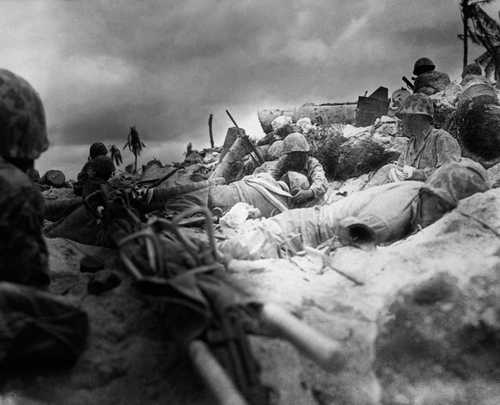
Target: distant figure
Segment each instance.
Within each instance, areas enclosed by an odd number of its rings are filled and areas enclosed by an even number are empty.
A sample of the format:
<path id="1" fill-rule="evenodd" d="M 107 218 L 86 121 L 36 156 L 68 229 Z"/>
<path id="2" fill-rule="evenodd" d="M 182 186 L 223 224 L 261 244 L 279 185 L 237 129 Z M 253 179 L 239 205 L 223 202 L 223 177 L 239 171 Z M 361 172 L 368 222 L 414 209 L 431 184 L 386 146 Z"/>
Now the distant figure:
<path id="1" fill-rule="evenodd" d="M 475 76 L 483 76 L 482 70 L 481 66 L 477 63 L 472 63 L 468 65 L 467 64 L 462 73 L 462 78 L 463 80 L 461 84 L 462 85 L 464 84 L 464 80 L 466 82 L 465 78 L 470 75 Z"/>
<path id="2" fill-rule="evenodd" d="M 91 161 L 100 156 L 105 156 L 109 153 L 106 147 L 102 142 L 96 142 L 91 145 L 89 150 L 89 154 L 88 161 L 83 167 L 80 172 L 77 176 L 77 181 L 73 186 L 75 194 L 79 196 L 82 195 L 83 186 L 88 180 L 88 166 Z"/>
<path id="3" fill-rule="evenodd" d="M 135 127 L 136 126 L 132 126 L 128 135 L 126 144 L 125 144 L 123 149 L 128 148 L 133 153 L 134 157 L 134 173 L 138 172 L 137 171 L 137 159 L 140 154 L 142 150 L 146 145 L 141 141 L 139 134 Z"/>
<path id="4" fill-rule="evenodd" d="M 115 167 L 112 160 L 107 156 L 103 156 L 101 155 L 90 161 L 86 165 L 86 180 L 82 184 L 82 197 L 85 197 L 96 191 L 100 190 L 101 185 L 105 185 L 110 178 L 111 178 L 115 171 Z"/>
<path id="5" fill-rule="evenodd" d="M 451 82 L 448 74 L 441 72 L 435 70 L 435 64 L 428 58 L 424 57 L 417 60 L 414 65 L 413 73 L 416 77 L 414 83 L 414 92 L 429 95 L 429 96 L 445 89 Z"/>
<path id="6" fill-rule="evenodd" d="M 121 153 L 117 146 L 113 144 L 110 148 L 110 152 L 111 158 L 114 163 L 116 166 L 120 166 L 123 162 L 122 158 Z"/>

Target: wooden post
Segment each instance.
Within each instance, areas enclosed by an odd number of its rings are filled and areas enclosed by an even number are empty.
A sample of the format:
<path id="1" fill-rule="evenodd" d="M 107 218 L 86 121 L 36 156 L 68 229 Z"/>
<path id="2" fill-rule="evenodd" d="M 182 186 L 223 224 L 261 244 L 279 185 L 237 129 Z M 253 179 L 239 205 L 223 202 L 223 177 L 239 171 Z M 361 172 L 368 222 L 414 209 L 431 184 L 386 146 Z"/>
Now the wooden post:
<path id="1" fill-rule="evenodd" d="M 464 70 L 468 63 L 468 18 L 469 18 L 468 14 L 469 0 L 462 0 L 461 3 L 463 23 L 463 68 Z"/>
<path id="2" fill-rule="evenodd" d="M 265 161 L 255 146 L 250 140 L 247 135 L 246 139 L 250 147 L 255 154 L 257 158 L 257 163 L 260 165 Z M 226 113 L 230 119 L 237 129 L 240 129 L 238 125 L 228 110 L 226 108 Z"/>
<path id="3" fill-rule="evenodd" d="M 213 114 L 210 114 L 209 117 L 208 121 L 209 131 L 210 143 L 212 150 L 215 146 L 214 144 L 213 133 L 212 124 L 213 118 Z"/>

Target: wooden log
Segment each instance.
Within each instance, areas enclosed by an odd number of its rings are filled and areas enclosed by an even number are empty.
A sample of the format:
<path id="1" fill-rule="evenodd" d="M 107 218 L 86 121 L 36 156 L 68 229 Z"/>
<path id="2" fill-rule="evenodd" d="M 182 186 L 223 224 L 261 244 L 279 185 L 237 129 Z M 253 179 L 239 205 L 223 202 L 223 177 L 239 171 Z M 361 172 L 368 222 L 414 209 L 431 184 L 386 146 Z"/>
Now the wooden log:
<path id="1" fill-rule="evenodd" d="M 356 102 L 344 102 L 342 103 L 331 103 L 321 104 L 307 103 L 297 108 L 287 109 L 263 109 L 258 112 L 258 118 L 262 128 L 265 133 L 271 132 L 272 128 L 271 124 L 274 119 L 282 115 L 291 117 L 293 122 L 296 122 L 299 118 L 309 117 L 313 123 L 320 124 L 333 124 L 338 123 L 351 124 L 355 122 L 356 106 Z"/>
<path id="2" fill-rule="evenodd" d="M 210 114 L 209 117 L 208 121 L 209 131 L 210 144 L 212 149 L 216 146 L 214 144 L 213 131 L 212 123 L 213 121 L 213 114 Z"/>

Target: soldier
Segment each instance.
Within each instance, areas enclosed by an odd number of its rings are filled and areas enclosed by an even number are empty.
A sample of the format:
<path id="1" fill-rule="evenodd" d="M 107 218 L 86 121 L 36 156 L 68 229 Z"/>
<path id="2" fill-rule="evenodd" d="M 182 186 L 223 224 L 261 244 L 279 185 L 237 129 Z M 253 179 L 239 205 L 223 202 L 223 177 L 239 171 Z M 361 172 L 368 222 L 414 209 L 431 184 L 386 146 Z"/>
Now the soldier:
<path id="1" fill-rule="evenodd" d="M 381 185 L 357 192 L 331 204 L 319 207 L 293 209 L 264 220 L 255 228 L 249 228 L 219 245 L 222 252 L 236 259 L 258 259 L 278 255 L 280 241 L 286 240 L 292 235 L 300 234 L 304 245 L 315 247 L 334 237 L 342 244 L 380 244 L 396 241 L 437 221 L 446 213 L 455 208 L 460 200 L 479 192 L 486 192 L 489 188 L 488 174 L 481 165 L 469 159 L 463 159 L 458 162 L 450 162 L 437 170 L 425 181 L 408 181 Z M 260 241 L 261 245 L 256 246 L 251 254 L 241 246 L 249 240 Z"/>
<path id="2" fill-rule="evenodd" d="M 96 142 L 91 145 L 89 150 L 89 154 L 88 161 L 83 167 L 79 174 L 77 176 L 77 182 L 73 185 L 75 195 L 82 195 L 83 188 L 85 183 L 89 180 L 88 172 L 89 168 L 89 163 L 96 158 L 100 156 L 107 156 L 108 151 L 105 145 L 101 142 Z"/>
<path id="3" fill-rule="evenodd" d="M 435 64 L 428 58 L 424 57 L 417 60 L 414 65 L 413 73 L 417 76 L 414 83 L 414 93 L 422 93 L 428 95 L 434 94 L 445 89 L 451 82 L 448 74 L 441 72 L 435 70 Z"/>
<path id="4" fill-rule="evenodd" d="M 411 138 L 400 157 L 397 165 L 393 166 L 391 173 L 392 180 L 419 180 L 423 181 L 438 168 L 448 162 L 458 161 L 461 155 L 461 150 L 457 141 L 445 130 L 437 129 L 432 126 L 434 111 L 432 100 L 424 94 L 413 94 L 406 99 L 401 110 L 397 115 L 402 121 L 403 135 Z"/>
<path id="5" fill-rule="evenodd" d="M 39 286 L 47 285 L 49 281 L 47 248 L 41 232 L 42 217 L 44 204 L 42 195 L 25 173 L 34 168 L 34 162 L 48 147 L 44 109 L 38 94 L 27 81 L 9 71 L 0 69 L 0 280 Z"/>
<path id="6" fill-rule="evenodd" d="M 81 197 L 85 197 L 94 192 L 100 189 L 101 185 L 105 185 L 115 172 L 115 167 L 111 158 L 110 157 L 101 155 L 90 161 L 86 165 L 85 181 L 81 182 L 82 190 Z"/>
<path id="7" fill-rule="evenodd" d="M 305 175 L 310 185 L 307 189 L 300 189 L 292 198 L 292 203 L 296 206 L 304 206 L 319 201 L 325 194 L 328 187 L 328 183 L 322 166 L 316 158 L 309 156 L 310 147 L 306 139 L 302 134 L 296 132 L 288 135 L 284 140 L 283 145 L 282 156 L 278 161 L 272 173 L 273 177 L 278 180 L 288 172 L 293 171 Z"/>

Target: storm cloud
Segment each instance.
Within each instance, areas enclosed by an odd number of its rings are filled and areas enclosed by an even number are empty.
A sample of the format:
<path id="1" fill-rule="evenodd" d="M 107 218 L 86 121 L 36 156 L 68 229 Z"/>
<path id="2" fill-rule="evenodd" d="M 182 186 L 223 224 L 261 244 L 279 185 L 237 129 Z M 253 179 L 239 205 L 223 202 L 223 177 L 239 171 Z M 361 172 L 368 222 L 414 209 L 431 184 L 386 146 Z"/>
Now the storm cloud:
<path id="1" fill-rule="evenodd" d="M 393 90 L 401 86 L 401 75 L 410 75 L 413 61 L 422 55 L 432 58 L 440 69 L 456 77 L 461 69 L 462 48 L 457 36 L 462 30 L 457 0 L 354 0 L 348 1 L 315 0 L 236 1 L 232 0 L 142 1 L 93 0 L 85 1 L 7 1 L 0 4 L 0 43 L 3 55 L 3 66 L 24 76 L 40 91 L 46 108 L 53 151 L 41 159 L 42 166 L 83 158 L 89 143 L 99 140 L 123 145 L 129 125 L 136 125 L 151 149 L 148 153 L 165 160 L 180 158 L 180 151 L 189 140 L 199 147 L 207 146 L 207 117 L 214 112 L 216 141 L 221 143 L 229 122 L 223 111 L 228 107 L 239 122 L 253 136 L 262 135 L 256 115 L 258 108 L 299 105 L 305 102 L 354 101 L 359 95 L 383 85 Z M 472 57 L 482 51 L 472 48 Z"/>

